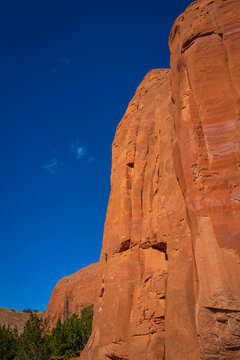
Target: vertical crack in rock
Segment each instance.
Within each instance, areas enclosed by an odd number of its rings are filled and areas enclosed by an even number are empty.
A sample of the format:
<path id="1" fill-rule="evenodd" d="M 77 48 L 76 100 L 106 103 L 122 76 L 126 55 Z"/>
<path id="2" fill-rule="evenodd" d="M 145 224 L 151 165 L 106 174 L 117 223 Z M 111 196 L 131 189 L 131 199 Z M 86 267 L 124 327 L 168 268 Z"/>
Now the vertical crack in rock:
<path id="1" fill-rule="evenodd" d="M 69 317 L 69 298 L 67 292 L 66 293 L 65 302 L 64 311 L 65 319 L 68 319 Z"/>

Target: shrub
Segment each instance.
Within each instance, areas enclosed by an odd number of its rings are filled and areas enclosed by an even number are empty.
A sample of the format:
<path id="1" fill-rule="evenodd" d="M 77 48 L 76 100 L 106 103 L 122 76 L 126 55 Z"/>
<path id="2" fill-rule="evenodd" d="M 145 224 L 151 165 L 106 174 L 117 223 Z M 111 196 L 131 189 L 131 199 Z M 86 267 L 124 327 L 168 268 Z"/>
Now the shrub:
<path id="1" fill-rule="evenodd" d="M 93 304 L 90 305 L 86 307 L 81 310 L 81 319 L 83 331 L 82 336 L 82 344 L 83 348 L 84 348 L 91 334 L 92 330 L 92 323 L 94 312 L 93 308 Z"/>
<path id="2" fill-rule="evenodd" d="M 74 314 L 62 323 L 59 318 L 56 324 L 56 327 L 52 329 L 51 336 L 49 334 L 47 322 L 37 316 L 34 312 L 30 312 L 30 317 L 25 324 L 23 333 L 18 337 L 17 329 L 13 330 L 6 326 L 0 327 L 0 360 L 50 360 L 51 358 L 58 357 L 66 359 L 79 354 L 86 344 L 91 334 L 93 314 L 93 304 L 81 310 L 81 318 Z"/>
<path id="3" fill-rule="evenodd" d="M 29 320 L 25 323 L 24 330 L 22 334 L 18 340 L 17 353 L 16 360 L 47 360 L 50 358 L 49 339 L 47 328 L 47 323 L 38 317 L 35 313 L 31 312 Z"/>
<path id="4" fill-rule="evenodd" d="M 50 338 L 49 344 L 51 352 L 54 356 L 63 356 L 65 352 L 65 342 L 66 342 L 64 334 L 63 329 L 62 323 L 60 319 L 58 319 L 56 325 L 56 327 L 52 329 L 52 332 Z"/>
<path id="5" fill-rule="evenodd" d="M 0 359 L 3 360 L 13 360 L 15 357 L 17 353 L 17 343 L 18 335 L 17 330 L 16 328 L 12 329 L 8 326 L 8 328 L 4 325 L 1 327 L 0 325 Z"/>
<path id="6" fill-rule="evenodd" d="M 50 348 L 53 356 L 62 356 L 66 358 L 77 355 L 85 346 L 91 334 L 93 314 L 93 304 L 81 310 L 81 319 L 75 313 L 69 318 L 62 323 L 60 319 L 58 319 L 56 326 L 52 331 L 50 338 Z"/>

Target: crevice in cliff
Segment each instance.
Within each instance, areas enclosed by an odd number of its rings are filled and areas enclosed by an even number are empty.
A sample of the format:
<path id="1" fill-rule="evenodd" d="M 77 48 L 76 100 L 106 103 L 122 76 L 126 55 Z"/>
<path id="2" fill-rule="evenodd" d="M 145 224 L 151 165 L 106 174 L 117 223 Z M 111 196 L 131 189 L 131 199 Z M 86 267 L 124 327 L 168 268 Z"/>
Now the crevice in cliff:
<path id="1" fill-rule="evenodd" d="M 166 358 L 166 346 L 164 344 L 163 355 L 163 360 L 167 359 Z"/>
<path id="2" fill-rule="evenodd" d="M 158 243 L 152 243 L 148 241 L 139 244 L 139 248 L 143 249 L 147 249 L 151 248 L 155 250 L 159 251 L 165 254 L 165 259 L 167 262 L 168 258 L 167 247 L 167 243 L 163 241 Z M 147 281 L 147 280 L 148 279 L 144 280 Z"/>
<path id="3" fill-rule="evenodd" d="M 231 351 L 240 351 L 240 346 L 235 346 L 237 347 L 226 347 L 226 350 Z"/>
<path id="4" fill-rule="evenodd" d="M 99 297 L 101 297 L 99 298 L 103 297 L 104 291 L 104 287 L 102 287 L 100 291 Z"/>
<path id="5" fill-rule="evenodd" d="M 168 261 L 167 247 L 167 243 L 163 242 L 159 242 L 161 243 L 157 243 L 152 245 L 152 249 L 158 250 L 159 251 L 165 254 L 165 260 Z"/>
<path id="6" fill-rule="evenodd" d="M 129 239 L 128 239 L 124 241 L 119 244 L 112 252 L 113 255 L 117 253 L 121 253 L 127 251 L 130 247 L 131 240 Z"/>
<path id="7" fill-rule="evenodd" d="M 182 46 L 181 52 L 182 54 L 194 44 L 196 40 L 200 38 L 209 36 L 214 35 L 216 35 L 222 38 L 223 37 L 223 33 L 221 32 L 219 33 L 212 31 L 204 33 L 199 33 L 193 36 L 184 42 Z"/>
<path id="8" fill-rule="evenodd" d="M 126 358 L 118 357 L 118 356 L 111 354 L 106 354 L 106 356 L 108 359 L 115 360 L 129 360 Z"/>
<path id="9" fill-rule="evenodd" d="M 128 165 L 127 166 L 131 168 L 134 168 L 134 162 L 130 162 L 126 164 Z"/>
<path id="10" fill-rule="evenodd" d="M 64 312 L 66 320 L 68 317 L 69 319 L 69 298 L 67 294 L 66 292 L 66 294 L 64 308 Z"/>
<path id="11" fill-rule="evenodd" d="M 240 313 L 240 310 L 232 309 L 217 308 L 213 307 L 206 307 L 208 306 L 204 307 L 214 313 L 220 312 L 223 313 Z"/>

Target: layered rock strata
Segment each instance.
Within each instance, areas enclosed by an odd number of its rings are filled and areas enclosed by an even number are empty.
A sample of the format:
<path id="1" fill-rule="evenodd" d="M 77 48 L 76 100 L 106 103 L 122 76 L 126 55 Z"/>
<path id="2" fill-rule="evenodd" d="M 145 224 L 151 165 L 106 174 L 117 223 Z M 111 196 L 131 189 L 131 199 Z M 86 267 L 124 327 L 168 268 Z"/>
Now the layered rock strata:
<path id="1" fill-rule="evenodd" d="M 44 318 L 47 319 L 50 327 L 51 328 L 55 326 L 59 317 L 63 321 L 74 313 L 81 316 L 81 310 L 85 307 L 95 302 L 96 290 L 98 279 L 98 263 L 94 263 L 84 268 L 69 276 L 63 278 L 59 280 L 53 291 L 48 305 L 45 313 Z"/>

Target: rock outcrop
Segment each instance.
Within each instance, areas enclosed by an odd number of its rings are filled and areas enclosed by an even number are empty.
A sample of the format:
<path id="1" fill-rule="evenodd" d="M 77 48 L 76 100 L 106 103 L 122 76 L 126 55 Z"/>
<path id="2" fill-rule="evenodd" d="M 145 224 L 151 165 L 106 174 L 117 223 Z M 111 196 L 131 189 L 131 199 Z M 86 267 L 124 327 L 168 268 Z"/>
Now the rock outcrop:
<path id="1" fill-rule="evenodd" d="M 202 0 L 194 3 L 177 19 L 170 34 L 171 70 L 154 70 L 147 74 L 137 91 L 118 127 L 113 145 L 111 184 L 112 188 L 107 213 L 101 259 L 101 278 L 95 310 L 93 333 L 81 359 L 116 359 L 144 360 L 165 359 L 171 360 L 228 359 L 240 359 L 240 290 L 239 255 L 240 233 L 240 132 L 240 0 L 228 0 L 208 1 Z"/>
<path id="2" fill-rule="evenodd" d="M 176 21 L 170 34 L 171 68 L 150 71 L 139 86 L 117 130 L 112 149 L 111 191 L 105 225 L 103 244 L 99 267 L 93 329 L 92 335 L 81 356 L 81 360 L 201 360 L 240 360 L 240 282 L 239 262 L 240 240 L 240 11 L 240 0 L 199 0 L 192 4 Z"/>
<path id="3" fill-rule="evenodd" d="M 182 221 L 181 209 L 185 207 L 182 194 L 175 176 L 172 158 L 174 130 L 169 111 L 169 106 L 171 102 L 170 70 L 153 70 L 146 76 L 129 105 L 127 112 L 118 127 L 113 145 L 113 151 L 111 184 L 112 188 L 108 206 L 101 257 L 101 276 L 102 280 L 98 292 L 98 300 L 95 304 L 95 317 L 92 337 L 82 359 L 148 359 L 158 359 L 164 357 L 165 331 L 165 309 L 166 283 L 168 274 L 168 253 L 167 246 L 171 214 L 176 224 Z"/>
<path id="4" fill-rule="evenodd" d="M 55 326 L 59 317 L 63 321 L 74 313 L 81 316 L 81 310 L 85 307 L 95 302 L 96 290 L 98 279 L 98 263 L 94 263 L 84 268 L 69 276 L 63 278 L 59 280 L 52 293 L 49 303 L 45 312 L 44 318 L 47 319 L 50 327 L 51 328 Z"/>

